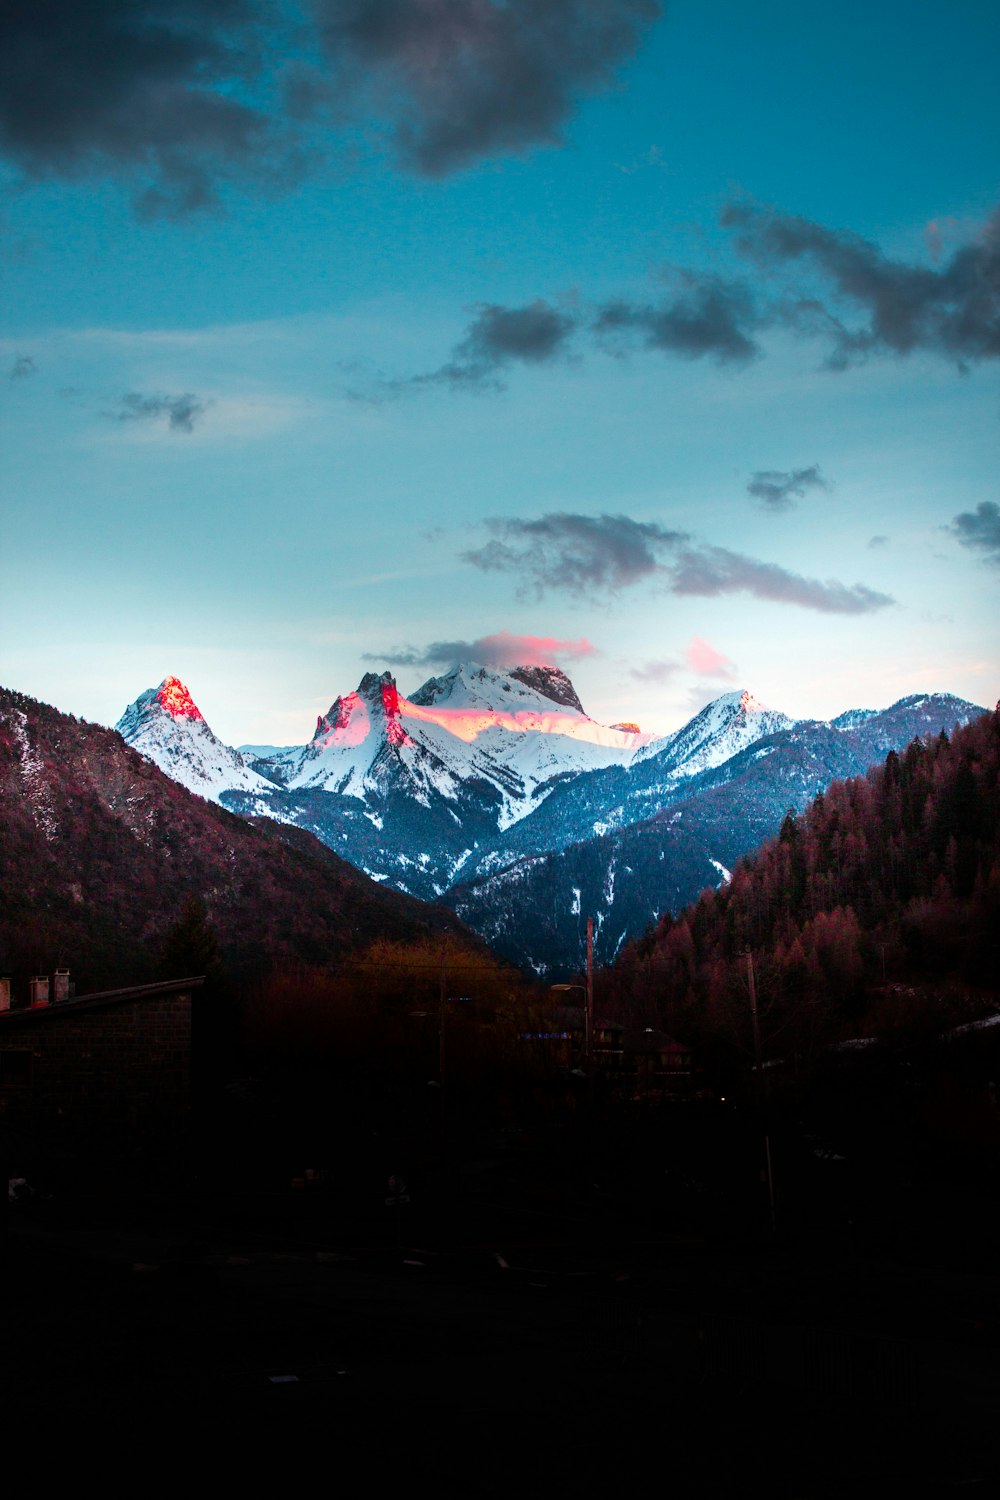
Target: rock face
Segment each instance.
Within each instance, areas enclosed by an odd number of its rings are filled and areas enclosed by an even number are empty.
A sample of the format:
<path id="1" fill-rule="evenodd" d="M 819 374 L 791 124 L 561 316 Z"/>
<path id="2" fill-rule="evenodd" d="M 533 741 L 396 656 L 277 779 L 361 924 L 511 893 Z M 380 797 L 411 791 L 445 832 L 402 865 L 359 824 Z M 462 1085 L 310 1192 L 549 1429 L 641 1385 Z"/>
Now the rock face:
<path id="1" fill-rule="evenodd" d="M 548 973 L 578 964 L 586 914 L 598 921 L 597 954 L 605 960 L 663 911 L 685 904 L 705 886 L 724 880 L 735 862 L 776 830 L 789 806 L 797 810 L 834 779 L 861 773 L 892 750 L 976 716 L 983 710 L 948 695 L 913 695 L 884 710 L 850 709 L 831 722 L 795 721 L 744 691 L 723 694 L 676 732 L 654 740 L 631 723 L 603 726 L 587 717 L 570 680 L 557 668 L 523 666 L 504 671 L 465 662 L 405 697 L 389 672 L 366 674 L 354 692 L 336 698 L 303 746 L 231 749 L 218 742 L 182 685 L 172 677 L 131 704 L 118 726 L 127 739 L 174 778 L 244 815 L 264 815 L 306 829 L 377 881 L 425 899 L 443 899 L 508 957 Z"/>

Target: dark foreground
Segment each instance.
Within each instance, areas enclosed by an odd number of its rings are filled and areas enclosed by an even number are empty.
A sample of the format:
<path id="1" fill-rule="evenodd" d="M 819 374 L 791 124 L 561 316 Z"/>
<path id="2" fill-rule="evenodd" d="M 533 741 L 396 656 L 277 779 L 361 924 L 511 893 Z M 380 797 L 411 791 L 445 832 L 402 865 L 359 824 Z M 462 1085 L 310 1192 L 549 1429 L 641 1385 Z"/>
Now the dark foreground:
<path id="1" fill-rule="evenodd" d="M 644 1138 L 570 1153 L 558 1138 L 495 1137 L 475 1156 L 416 1166 L 405 1203 L 386 1205 L 384 1180 L 344 1194 L 336 1179 L 232 1184 L 221 1171 L 181 1191 L 105 1180 L 10 1211 L 0 1358 L 4 1387 L 4 1430 L 22 1452 L 44 1453 L 46 1466 L 100 1453 L 102 1466 L 135 1452 L 153 1469 L 179 1457 L 224 1466 L 227 1489 L 271 1472 L 273 1463 L 300 1488 L 317 1462 L 323 1489 L 478 1495 L 761 1492 L 790 1497 L 999 1492 L 997 1396 L 1000 1392 L 1000 1224 L 989 1187 L 931 1180 L 861 1183 L 845 1162 L 812 1153 L 806 1166 L 787 1155 L 776 1234 L 755 1173 L 708 1181 L 668 1169 Z"/>

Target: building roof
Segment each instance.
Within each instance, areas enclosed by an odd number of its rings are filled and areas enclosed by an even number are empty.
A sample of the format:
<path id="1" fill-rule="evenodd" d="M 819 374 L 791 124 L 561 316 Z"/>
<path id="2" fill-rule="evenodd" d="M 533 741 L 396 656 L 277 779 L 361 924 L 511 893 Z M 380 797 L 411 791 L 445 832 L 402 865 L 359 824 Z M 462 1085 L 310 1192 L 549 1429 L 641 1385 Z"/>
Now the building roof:
<path id="1" fill-rule="evenodd" d="M 20 1021 L 42 1019 L 139 1000 L 158 997 L 202 987 L 206 976 L 193 976 L 185 978 L 93 993 L 43 1005 L 23 1006 L 0 1013 L 0 1027 L 9 1026 Z"/>

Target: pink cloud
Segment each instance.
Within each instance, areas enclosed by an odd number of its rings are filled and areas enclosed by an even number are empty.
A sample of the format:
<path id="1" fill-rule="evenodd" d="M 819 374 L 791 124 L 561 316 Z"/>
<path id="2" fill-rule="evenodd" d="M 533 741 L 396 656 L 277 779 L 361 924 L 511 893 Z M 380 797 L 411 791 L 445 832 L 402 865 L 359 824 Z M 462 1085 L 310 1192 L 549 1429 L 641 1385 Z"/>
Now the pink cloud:
<path id="1" fill-rule="evenodd" d="M 713 647 L 710 643 L 699 637 L 694 636 L 685 651 L 685 658 L 689 667 L 700 676 L 717 678 L 725 680 L 734 680 L 737 674 L 736 664 Z"/>
<path id="2" fill-rule="evenodd" d="M 525 665 L 537 666 L 554 665 L 561 661 L 575 661 L 599 655 L 598 648 L 584 637 L 576 641 L 501 631 L 469 643 L 469 656 L 486 664 L 502 667 Z"/>

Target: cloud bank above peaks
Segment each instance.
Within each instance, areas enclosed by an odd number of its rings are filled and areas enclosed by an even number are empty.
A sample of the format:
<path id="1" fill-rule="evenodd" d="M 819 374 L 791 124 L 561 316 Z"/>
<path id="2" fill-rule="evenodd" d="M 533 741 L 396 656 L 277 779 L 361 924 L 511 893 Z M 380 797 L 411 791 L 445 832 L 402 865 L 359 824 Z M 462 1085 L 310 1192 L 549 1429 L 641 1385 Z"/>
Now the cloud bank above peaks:
<path id="1" fill-rule="evenodd" d="M 512 573 L 519 579 L 517 596 L 541 598 L 551 592 L 562 592 L 584 600 L 607 599 L 642 582 L 652 581 L 667 592 L 681 596 L 716 597 L 743 593 L 765 601 L 792 605 L 825 614 L 856 615 L 871 613 L 895 603 L 891 597 L 862 585 L 812 579 L 767 562 L 698 541 L 686 533 L 619 515 L 590 516 L 561 512 L 534 519 L 504 517 L 487 520 L 486 525 L 492 536 L 482 547 L 462 552 L 461 559 L 481 571 Z"/>
<path id="2" fill-rule="evenodd" d="M 472 640 L 435 641 L 423 649 L 407 647 L 381 653 L 365 653 L 362 659 L 374 662 L 388 661 L 401 666 L 451 666 L 461 662 L 476 662 L 482 665 L 504 668 L 519 666 L 550 666 L 587 659 L 600 654 L 598 648 L 585 638 L 574 641 L 550 637 L 502 631 Z"/>

